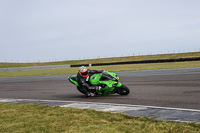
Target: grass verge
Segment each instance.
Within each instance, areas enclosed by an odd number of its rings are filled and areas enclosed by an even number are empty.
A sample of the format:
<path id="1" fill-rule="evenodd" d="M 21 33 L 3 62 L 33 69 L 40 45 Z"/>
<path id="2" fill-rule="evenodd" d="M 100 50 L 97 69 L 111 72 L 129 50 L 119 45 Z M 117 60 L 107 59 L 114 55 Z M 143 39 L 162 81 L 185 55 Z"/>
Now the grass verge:
<path id="1" fill-rule="evenodd" d="M 121 113 L 113 114 L 106 112 L 101 112 L 92 110 L 69 108 L 54 107 L 39 105 L 28 104 L 10 103 L 0 103 L 0 132 L 8 132 L 33 133 L 31 132 L 38 133 L 45 132 L 52 133 L 61 132 L 96 133 L 119 133 L 124 132 L 131 133 L 136 132 L 140 133 L 151 132 L 155 133 L 170 132 L 175 133 L 179 132 L 186 133 L 193 133 L 200 132 L 200 125 L 192 123 L 183 123 L 160 121 L 151 119 L 144 117 L 132 117 Z"/>
<path id="2" fill-rule="evenodd" d="M 164 63 L 156 63 L 138 64 L 118 65 L 101 66 L 89 67 L 89 69 L 105 70 L 112 71 L 122 71 L 139 70 L 145 70 L 160 69 L 164 69 L 181 68 L 185 68 L 200 67 L 200 61 L 189 61 L 187 62 L 182 62 Z M 39 70 L 23 71 L 5 72 L 1 72 L 0 75 L 0 77 L 8 77 L 25 76 L 32 76 L 45 75 L 49 75 L 66 74 L 72 74 L 77 73 L 78 69 L 79 68 L 73 67 L 75 68 L 70 68 L 52 69 Z"/>

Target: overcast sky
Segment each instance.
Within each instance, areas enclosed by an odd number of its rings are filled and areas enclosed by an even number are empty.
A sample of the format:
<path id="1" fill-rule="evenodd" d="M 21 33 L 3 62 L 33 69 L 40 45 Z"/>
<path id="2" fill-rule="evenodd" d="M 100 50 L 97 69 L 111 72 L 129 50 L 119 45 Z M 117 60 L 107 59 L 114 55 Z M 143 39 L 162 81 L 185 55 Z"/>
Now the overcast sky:
<path id="1" fill-rule="evenodd" d="M 121 56 L 137 54 L 149 54 L 166 53 L 180 50 L 181 51 L 195 51 L 200 50 L 200 0 L 0 0 L 0 62 L 10 61 L 15 62 L 34 62 L 39 60 L 42 61 L 65 60 L 104 57 Z"/>

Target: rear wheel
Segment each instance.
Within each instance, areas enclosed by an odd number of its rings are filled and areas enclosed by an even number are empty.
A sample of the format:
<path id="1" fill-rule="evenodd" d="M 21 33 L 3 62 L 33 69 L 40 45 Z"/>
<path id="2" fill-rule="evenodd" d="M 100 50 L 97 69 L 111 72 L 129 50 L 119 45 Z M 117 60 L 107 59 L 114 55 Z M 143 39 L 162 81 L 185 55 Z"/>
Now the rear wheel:
<path id="1" fill-rule="evenodd" d="M 115 89 L 118 90 L 116 92 L 121 95 L 128 95 L 130 92 L 129 88 L 122 84 L 122 86 Z"/>

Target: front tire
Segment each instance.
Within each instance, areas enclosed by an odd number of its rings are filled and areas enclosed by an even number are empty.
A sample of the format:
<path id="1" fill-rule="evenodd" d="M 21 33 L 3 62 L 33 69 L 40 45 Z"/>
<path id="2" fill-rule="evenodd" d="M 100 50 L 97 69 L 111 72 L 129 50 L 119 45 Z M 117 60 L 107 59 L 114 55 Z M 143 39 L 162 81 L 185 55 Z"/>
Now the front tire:
<path id="1" fill-rule="evenodd" d="M 122 86 L 115 89 L 118 90 L 116 92 L 121 95 L 128 95 L 130 92 L 129 88 L 122 84 Z"/>

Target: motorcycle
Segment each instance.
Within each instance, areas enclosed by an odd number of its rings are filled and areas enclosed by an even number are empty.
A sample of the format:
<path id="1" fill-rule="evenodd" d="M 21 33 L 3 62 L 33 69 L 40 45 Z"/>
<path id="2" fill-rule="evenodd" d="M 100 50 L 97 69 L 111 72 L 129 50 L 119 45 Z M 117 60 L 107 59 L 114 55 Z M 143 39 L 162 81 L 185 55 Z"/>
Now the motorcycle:
<path id="1" fill-rule="evenodd" d="M 128 95 L 130 92 L 129 88 L 125 86 L 125 85 L 120 82 L 119 83 L 119 78 L 115 73 L 106 71 L 101 72 L 103 73 L 93 74 L 93 75 L 89 77 L 89 81 L 90 85 L 95 86 L 101 86 L 101 89 L 99 90 L 93 89 L 89 89 L 89 91 L 97 95 L 115 94 L 118 93 L 116 94 L 124 95 Z M 77 75 L 73 75 L 69 77 L 68 76 L 68 80 L 73 84 L 77 86 L 78 91 L 79 91 L 84 94 L 83 90 L 82 90 L 77 81 L 76 76 Z"/>

